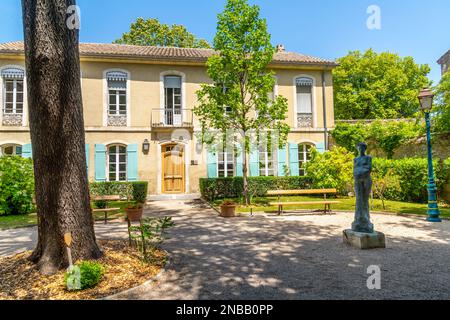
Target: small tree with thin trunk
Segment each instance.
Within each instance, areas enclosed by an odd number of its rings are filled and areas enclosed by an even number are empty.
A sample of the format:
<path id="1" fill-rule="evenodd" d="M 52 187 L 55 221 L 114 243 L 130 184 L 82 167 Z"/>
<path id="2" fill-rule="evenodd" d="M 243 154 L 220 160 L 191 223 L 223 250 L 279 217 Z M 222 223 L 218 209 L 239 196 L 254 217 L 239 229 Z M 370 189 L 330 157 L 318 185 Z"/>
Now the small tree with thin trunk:
<path id="1" fill-rule="evenodd" d="M 208 74 L 213 83 L 204 85 L 198 93 L 199 104 L 195 109 L 195 114 L 199 117 L 203 130 L 219 130 L 223 132 L 230 130 L 239 133 L 239 137 L 243 146 L 243 164 L 244 196 L 247 206 L 250 202 L 248 183 L 248 157 L 251 147 L 251 133 L 260 133 L 266 130 L 275 130 L 278 134 L 278 141 L 281 146 L 285 141 L 290 128 L 284 122 L 288 108 L 286 99 L 280 96 L 271 98 L 275 84 L 274 73 L 267 68 L 273 59 L 275 51 L 270 41 L 270 35 L 267 30 L 267 24 L 265 19 L 260 18 L 260 10 L 258 6 L 250 6 L 246 0 L 228 0 L 225 10 L 218 17 L 217 33 L 214 40 L 214 48 L 218 53 L 209 59 L 207 64 Z"/>
<path id="2" fill-rule="evenodd" d="M 96 242 L 93 217 L 91 213 L 85 151 L 85 138 L 80 77 L 79 46 L 79 32 L 75 25 L 72 29 L 67 22 L 75 12 L 68 10 L 75 4 L 75 0 L 22 0 L 24 27 L 30 127 L 33 151 L 36 197 L 39 221 L 37 246 L 31 257 L 32 262 L 37 263 L 42 273 L 51 274 L 69 265 L 64 242 L 64 234 L 70 232 L 73 238 L 72 253 L 74 261 L 100 258 L 102 253 Z"/>

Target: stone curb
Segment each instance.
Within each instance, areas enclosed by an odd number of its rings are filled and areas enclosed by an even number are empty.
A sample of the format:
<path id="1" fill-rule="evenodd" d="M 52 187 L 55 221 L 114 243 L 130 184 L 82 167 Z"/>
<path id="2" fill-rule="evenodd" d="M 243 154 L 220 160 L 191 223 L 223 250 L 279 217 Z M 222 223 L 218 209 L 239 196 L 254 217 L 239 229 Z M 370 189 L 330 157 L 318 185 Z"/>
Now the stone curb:
<path id="1" fill-rule="evenodd" d="M 167 255 L 167 260 L 165 265 L 159 273 L 144 283 L 136 287 L 128 289 L 110 296 L 99 299 L 97 300 L 118 300 L 122 299 L 119 296 L 130 294 L 132 294 L 157 281 L 164 275 L 168 272 L 169 267 L 172 266 L 173 262 L 172 257 L 167 251 L 163 250 Z"/>

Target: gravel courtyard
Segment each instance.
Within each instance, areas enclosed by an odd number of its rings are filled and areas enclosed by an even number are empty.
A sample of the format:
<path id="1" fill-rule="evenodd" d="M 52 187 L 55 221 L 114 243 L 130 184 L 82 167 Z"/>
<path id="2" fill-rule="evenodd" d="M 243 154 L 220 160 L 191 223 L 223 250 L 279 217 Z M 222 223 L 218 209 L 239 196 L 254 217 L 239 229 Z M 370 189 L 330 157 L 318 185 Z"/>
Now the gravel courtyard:
<path id="1" fill-rule="evenodd" d="M 450 299 L 450 221 L 432 225 L 420 219 L 376 214 L 372 217 L 377 229 L 386 234 L 388 248 L 368 251 L 361 251 L 345 246 L 342 242 L 342 231 L 351 225 L 353 214 L 338 214 L 324 216 L 306 213 L 288 214 L 282 217 L 271 215 L 225 219 L 217 217 L 217 213 L 201 202 L 166 201 L 152 203 L 147 215 L 173 215 L 176 225 L 164 247 L 172 255 L 172 262 L 168 270 L 157 282 L 116 297 L 120 299 L 429 299 Z M 0 256 L 11 251 L 4 249 L 15 242 L 17 249 L 32 248 L 35 228 L 0 232 Z M 379 265 L 382 271 L 382 290 L 369 290 L 366 285 L 367 268 L 372 265 Z M 108 227 L 95 225 L 100 238 L 108 237 L 111 231 L 116 237 L 127 236 L 122 224 L 109 224 Z M 26 245 L 23 239 L 29 239 Z"/>

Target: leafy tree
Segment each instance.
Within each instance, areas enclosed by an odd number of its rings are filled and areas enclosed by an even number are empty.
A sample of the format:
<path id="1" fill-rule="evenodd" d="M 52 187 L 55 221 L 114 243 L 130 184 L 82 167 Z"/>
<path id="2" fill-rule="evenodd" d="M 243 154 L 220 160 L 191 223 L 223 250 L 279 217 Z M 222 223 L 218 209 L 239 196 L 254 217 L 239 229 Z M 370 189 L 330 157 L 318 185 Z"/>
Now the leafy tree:
<path id="1" fill-rule="evenodd" d="M 417 65 L 412 57 L 403 58 L 393 53 L 385 52 L 378 54 L 371 49 L 363 53 L 354 50 L 346 56 L 338 59 L 339 66 L 333 71 L 335 99 L 335 111 L 337 119 L 389 119 L 414 117 L 419 109 L 418 92 L 430 83 L 427 76 L 431 68 L 427 65 Z"/>
<path id="2" fill-rule="evenodd" d="M 85 137 L 80 77 L 79 40 L 79 29 L 70 27 L 66 24 L 68 7 L 76 4 L 74 0 L 22 0 L 25 42 L 25 57 L 27 76 L 31 139 L 33 148 L 33 156 L 37 210 L 39 219 L 38 230 L 38 243 L 30 259 L 37 264 L 43 274 L 52 274 L 69 265 L 65 248 L 64 233 L 71 232 L 73 237 L 72 252 L 74 260 L 90 260 L 100 258 L 102 253 L 96 242 L 93 217 L 91 213 L 85 151 Z"/>
<path id="3" fill-rule="evenodd" d="M 344 147 L 349 151 L 357 153 L 355 145 L 362 141 L 367 141 L 370 150 L 374 148 L 379 148 L 386 154 L 387 158 L 392 158 L 396 149 L 408 141 L 417 137 L 421 132 L 421 126 L 415 122 L 397 121 L 384 121 L 378 120 L 369 124 L 359 123 L 354 124 L 342 123 L 338 123 L 335 128 L 331 133 L 332 136 L 338 145 Z"/>
<path id="4" fill-rule="evenodd" d="M 119 44 L 137 45 L 146 46 L 168 46 L 184 48 L 210 48 L 209 43 L 205 40 L 196 38 L 193 34 L 188 31 L 184 26 L 175 24 L 171 26 L 166 24 L 162 24 L 156 19 L 148 19 L 138 18 L 135 22 L 131 24 L 130 32 L 124 33 L 120 39 L 113 42 Z"/>
<path id="5" fill-rule="evenodd" d="M 289 130 L 289 126 L 284 121 L 288 110 L 287 99 L 280 96 L 271 99 L 269 94 L 273 92 L 275 83 L 274 74 L 268 69 L 268 65 L 272 61 L 275 50 L 271 44 L 266 21 L 259 16 L 260 10 L 258 6 L 250 6 L 246 0 L 228 0 L 224 12 L 219 14 L 217 32 L 214 41 L 214 47 L 219 53 L 211 57 L 207 64 L 207 72 L 213 83 L 209 85 L 203 85 L 201 90 L 197 93 L 199 98 L 199 104 L 195 109 L 195 114 L 199 117 L 204 133 L 207 128 L 225 132 L 230 129 L 239 132 L 239 138 L 243 147 L 243 195 L 248 205 L 250 201 L 248 182 L 248 154 L 250 150 L 250 142 L 252 133 L 267 130 L 276 130 L 279 134 L 279 145 L 285 143 Z"/>
<path id="6" fill-rule="evenodd" d="M 439 84 L 436 89 L 437 98 L 436 101 L 436 106 L 435 110 L 437 113 L 436 126 L 435 124 L 434 128 L 436 132 L 450 132 L 450 72 L 446 72 L 443 76 Z"/>

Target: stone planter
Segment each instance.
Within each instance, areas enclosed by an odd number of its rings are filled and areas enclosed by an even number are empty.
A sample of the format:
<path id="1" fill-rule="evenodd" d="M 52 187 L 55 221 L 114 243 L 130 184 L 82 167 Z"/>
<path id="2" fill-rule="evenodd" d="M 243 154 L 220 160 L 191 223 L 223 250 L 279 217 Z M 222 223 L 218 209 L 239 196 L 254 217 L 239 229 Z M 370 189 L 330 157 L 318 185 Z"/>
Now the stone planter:
<path id="1" fill-rule="evenodd" d="M 143 208 L 125 208 L 125 211 L 127 215 L 128 220 L 131 222 L 137 222 L 141 221 L 143 214 Z"/>
<path id="2" fill-rule="evenodd" d="M 221 205 L 220 210 L 221 208 L 221 211 L 220 216 L 223 217 L 229 218 L 230 217 L 237 217 L 236 210 L 237 205 Z"/>

